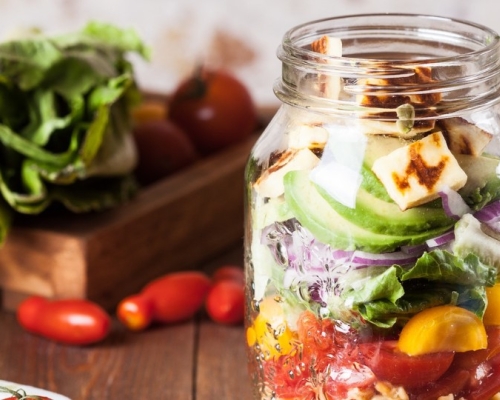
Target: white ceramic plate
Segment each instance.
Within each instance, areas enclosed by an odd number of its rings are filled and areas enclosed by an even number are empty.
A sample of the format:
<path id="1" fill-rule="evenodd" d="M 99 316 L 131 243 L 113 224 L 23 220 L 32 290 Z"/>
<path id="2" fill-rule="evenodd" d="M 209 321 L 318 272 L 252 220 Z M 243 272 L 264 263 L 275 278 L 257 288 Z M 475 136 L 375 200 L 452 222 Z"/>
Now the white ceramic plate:
<path id="1" fill-rule="evenodd" d="M 0 386 L 6 387 L 13 390 L 23 389 L 27 393 L 25 394 L 34 395 L 45 396 L 53 400 L 70 400 L 68 397 L 55 393 L 42 389 L 26 385 L 8 381 L 0 380 Z M 7 393 L 0 393 L 0 399 L 4 399 L 12 396 Z"/>

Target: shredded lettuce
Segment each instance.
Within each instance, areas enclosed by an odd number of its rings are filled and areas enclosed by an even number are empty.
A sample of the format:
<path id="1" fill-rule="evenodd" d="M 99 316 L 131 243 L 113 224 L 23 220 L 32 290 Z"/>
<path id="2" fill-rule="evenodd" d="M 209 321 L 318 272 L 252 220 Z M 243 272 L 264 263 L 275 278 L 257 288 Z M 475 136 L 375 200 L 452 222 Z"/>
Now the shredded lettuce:
<path id="1" fill-rule="evenodd" d="M 128 199 L 135 192 L 135 184 L 131 174 L 137 163 L 137 155 L 132 141 L 130 109 L 140 100 L 140 94 L 135 81 L 132 63 L 125 58 L 130 53 L 135 53 L 144 58 L 149 59 L 149 51 L 133 29 L 121 29 L 113 25 L 97 22 L 91 22 L 80 31 L 50 38 L 41 34 L 0 43 L 0 244 L 2 243 L 16 213 L 33 214 L 41 213 L 54 202 L 59 202 L 75 212 L 84 212 L 112 207 Z"/>
<path id="2" fill-rule="evenodd" d="M 482 318 L 486 305 L 485 286 L 492 286 L 496 283 L 497 269 L 493 266 L 485 264 L 476 256 L 472 253 L 463 258 L 457 256 L 445 250 L 438 249 L 423 254 L 412 267 L 406 268 L 396 265 L 382 269 L 380 273 L 375 269 L 362 282 L 363 288 L 351 287 L 344 291 L 342 295 L 346 302 L 353 305 L 353 309 L 359 312 L 366 321 L 383 328 L 389 328 L 397 324 L 402 324 L 417 312 L 429 307 L 446 304 L 453 304 L 466 308 Z"/>

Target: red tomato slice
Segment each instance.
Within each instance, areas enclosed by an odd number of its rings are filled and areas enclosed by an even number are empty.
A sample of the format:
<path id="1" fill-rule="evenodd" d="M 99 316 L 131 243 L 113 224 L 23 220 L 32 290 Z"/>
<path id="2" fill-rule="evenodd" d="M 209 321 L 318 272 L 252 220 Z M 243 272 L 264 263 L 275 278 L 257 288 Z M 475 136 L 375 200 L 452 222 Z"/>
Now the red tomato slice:
<path id="1" fill-rule="evenodd" d="M 454 358 L 454 353 L 448 352 L 433 353 L 416 356 L 410 356 L 397 350 L 397 341 L 391 341 L 388 340 L 380 342 L 364 343 L 359 346 L 361 358 L 366 365 L 371 369 L 378 379 L 388 381 L 392 384 L 397 386 L 401 385 L 407 388 L 414 388 L 423 386 L 431 382 L 437 381 L 449 368 Z"/>
<path id="2" fill-rule="evenodd" d="M 500 326 L 491 326 L 486 328 L 487 335 L 488 337 L 487 360 L 493 363 L 493 359 L 500 360 Z"/>
<path id="3" fill-rule="evenodd" d="M 463 370 L 455 370 L 454 372 L 448 373 L 436 382 L 423 387 L 410 397 L 414 400 L 434 400 L 438 399 L 442 396 L 446 396 L 452 393 L 456 398 L 468 383 L 471 375 L 469 371 Z"/>
<path id="4" fill-rule="evenodd" d="M 488 347 L 485 349 L 460 353 L 456 353 L 451 367 L 458 369 L 474 370 L 483 362 L 495 359 L 500 359 L 500 357 L 495 357 L 500 354 L 500 326 L 490 326 L 485 329 L 488 337 Z"/>
<path id="5" fill-rule="evenodd" d="M 488 375 L 480 381 L 480 383 L 476 389 L 472 390 L 468 394 L 464 397 L 469 400 L 489 400 L 493 398 L 496 394 L 500 392 L 500 363 L 496 363 Z"/>

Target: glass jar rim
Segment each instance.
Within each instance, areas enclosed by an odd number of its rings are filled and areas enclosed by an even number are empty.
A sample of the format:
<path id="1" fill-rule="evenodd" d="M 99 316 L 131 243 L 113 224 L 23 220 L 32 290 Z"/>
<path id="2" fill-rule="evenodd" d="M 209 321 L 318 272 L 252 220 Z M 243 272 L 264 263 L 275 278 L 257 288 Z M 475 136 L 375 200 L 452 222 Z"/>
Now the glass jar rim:
<path id="1" fill-rule="evenodd" d="M 300 24 L 286 31 L 283 37 L 281 46 L 293 48 L 295 51 L 300 50 L 304 51 L 303 56 L 314 55 L 317 59 L 318 54 L 306 49 L 301 49 L 295 46 L 294 36 L 295 37 L 304 39 L 304 32 L 318 25 L 327 24 L 331 25 L 322 34 L 352 30 L 352 27 L 347 27 L 342 30 L 333 30 L 333 24 L 337 22 L 366 19 L 367 20 L 379 21 L 389 18 L 403 18 L 407 20 L 423 21 L 427 20 L 470 29 L 474 29 L 478 33 L 482 33 L 485 39 L 485 43 L 479 48 L 461 55 L 445 56 L 440 56 L 417 59 L 418 63 L 445 63 L 463 57 L 473 57 L 479 53 L 500 48 L 500 36 L 498 32 L 484 25 L 463 19 L 428 14 L 396 13 L 366 13 L 364 14 L 350 14 L 324 18 L 311 21 Z M 383 62 L 389 61 L 396 64 L 400 62 L 404 63 L 408 63 L 408 59 L 404 60 L 384 59 Z M 448 38 L 452 36 L 450 31 L 441 29 L 440 31 L 447 34 Z M 352 62 L 353 58 L 342 56 L 345 61 Z M 401 26 L 400 32 L 408 31 L 406 27 Z M 377 29 L 382 25 L 379 23 L 372 25 Z M 371 58 L 367 60 L 372 63 L 378 60 Z M 360 63 L 360 58 L 354 58 L 354 61 Z M 422 32 L 422 28 L 417 27 L 416 31 Z M 327 56 L 327 58 L 337 58 L 334 56 Z M 460 36 L 454 35 L 457 40 Z"/>
<path id="2" fill-rule="evenodd" d="M 412 96 L 416 94 L 424 96 L 442 95 L 444 101 L 432 109 L 442 116 L 460 112 L 464 109 L 480 109 L 500 101 L 500 37 L 497 32 L 483 25 L 459 19 L 422 14 L 389 13 L 345 15 L 310 21 L 292 28 L 285 33 L 277 54 L 282 63 L 282 77 L 274 86 L 275 95 L 286 104 L 339 113 L 361 114 L 367 110 L 356 102 L 356 96 Z M 324 38 L 341 40 L 342 55 L 322 53 L 313 50 L 312 44 Z M 343 99 L 329 97 L 320 91 L 317 87 L 328 85 L 328 79 L 346 82 Z M 429 79 L 413 79 L 424 70 L 435 76 Z M 373 84 L 374 78 L 384 85 Z M 437 118 L 434 114 L 424 118 Z M 368 85 L 358 84 L 369 81 Z"/>

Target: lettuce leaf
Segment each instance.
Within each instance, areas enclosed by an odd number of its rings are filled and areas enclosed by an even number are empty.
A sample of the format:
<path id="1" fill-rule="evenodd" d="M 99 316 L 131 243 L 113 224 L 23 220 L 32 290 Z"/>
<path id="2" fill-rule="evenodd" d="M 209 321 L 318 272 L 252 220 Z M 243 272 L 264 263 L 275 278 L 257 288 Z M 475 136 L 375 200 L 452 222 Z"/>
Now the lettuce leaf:
<path id="1" fill-rule="evenodd" d="M 394 265 L 388 268 L 373 268 L 362 280 L 343 292 L 342 296 L 346 302 L 368 322 L 382 328 L 390 328 L 396 325 L 401 325 L 418 312 L 430 307 L 447 304 L 454 304 L 470 310 L 480 317 L 485 313 L 486 301 L 485 287 L 495 285 L 497 273 L 496 267 L 485 264 L 474 254 L 469 254 L 464 259 L 444 250 L 436 250 L 423 254 L 412 267 L 406 269 L 398 265 Z"/>
<path id="2" fill-rule="evenodd" d="M 75 212 L 97 211 L 112 207 L 130 198 L 137 189 L 131 174 L 137 163 L 137 156 L 132 139 L 130 110 L 141 98 L 135 81 L 133 65 L 126 57 L 133 53 L 149 60 L 149 50 L 134 31 L 99 22 L 91 22 L 80 31 L 53 37 L 41 35 L 0 43 L 0 244 L 2 244 L 16 213 L 35 214 L 43 212 L 55 201 Z"/>

